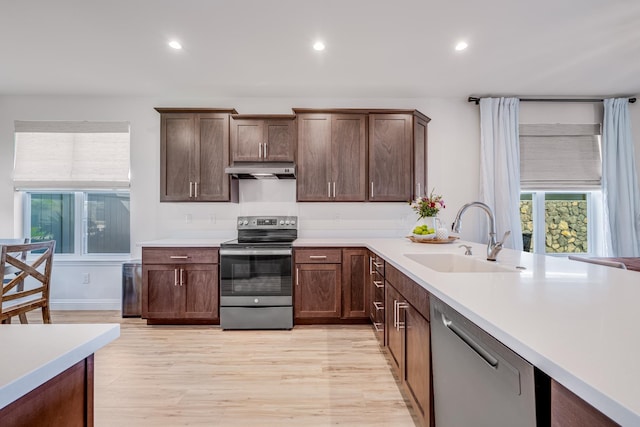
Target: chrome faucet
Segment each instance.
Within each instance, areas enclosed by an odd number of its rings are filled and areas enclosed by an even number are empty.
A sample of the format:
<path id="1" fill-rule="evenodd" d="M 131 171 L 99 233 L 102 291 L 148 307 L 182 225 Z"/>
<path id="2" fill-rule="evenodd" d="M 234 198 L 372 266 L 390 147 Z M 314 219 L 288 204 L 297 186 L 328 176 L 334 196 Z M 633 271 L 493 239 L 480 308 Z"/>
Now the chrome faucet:
<path id="1" fill-rule="evenodd" d="M 496 261 L 496 257 L 503 247 L 505 239 L 510 235 L 510 231 L 505 232 L 502 240 L 498 242 L 496 239 L 496 232 L 494 214 L 491 208 L 484 203 L 475 201 L 468 203 L 462 206 L 458 212 L 452 225 L 452 229 L 454 232 L 459 233 L 461 229 L 461 218 L 464 212 L 469 208 L 474 206 L 482 209 L 487 214 L 489 222 L 489 241 L 487 247 L 487 260 L 492 261 Z"/>

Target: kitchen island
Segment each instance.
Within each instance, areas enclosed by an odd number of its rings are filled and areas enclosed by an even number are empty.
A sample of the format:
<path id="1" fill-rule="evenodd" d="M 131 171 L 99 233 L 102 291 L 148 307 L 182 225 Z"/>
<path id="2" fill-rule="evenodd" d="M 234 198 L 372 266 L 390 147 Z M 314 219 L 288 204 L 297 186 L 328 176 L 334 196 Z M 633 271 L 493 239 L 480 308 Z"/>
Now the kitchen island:
<path id="1" fill-rule="evenodd" d="M 463 243 L 472 247 L 473 257 L 485 263 L 487 245 L 459 240 L 451 244 L 420 244 L 401 238 L 298 238 L 293 247 L 366 247 L 439 299 L 450 306 L 573 393 L 621 425 L 640 425 L 640 346 L 640 311 L 636 308 L 640 297 L 640 287 L 637 272 L 572 261 L 562 257 L 545 256 L 505 249 L 498 256 L 494 265 L 504 267 L 505 271 L 472 273 L 438 272 L 406 256 L 410 254 L 464 253 Z M 163 241 L 154 241 L 141 246 L 163 246 Z M 171 241 L 171 246 L 181 246 L 177 239 Z M 185 245 L 194 246 L 196 242 L 190 241 Z"/>
<path id="2" fill-rule="evenodd" d="M 93 425 L 93 353 L 118 337 L 120 328 L 118 324 L 53 324 L 15 325 L 0 325 L 0 340 L 2 347 L 0 355 L 0 419 L 3 426 L 47 425 L 58 426 Z"/>

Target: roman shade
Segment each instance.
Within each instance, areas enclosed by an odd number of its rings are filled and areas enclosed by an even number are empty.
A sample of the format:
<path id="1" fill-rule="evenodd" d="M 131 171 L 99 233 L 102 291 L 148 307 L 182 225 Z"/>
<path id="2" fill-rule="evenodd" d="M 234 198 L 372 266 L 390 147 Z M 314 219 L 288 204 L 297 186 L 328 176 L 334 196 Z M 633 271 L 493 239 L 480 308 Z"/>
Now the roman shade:
<path id="1" fill-rule="evenodd" d="M 602 166 L 600 148 L 600 124 L 521 124 L 519 128 L 520 138 L 520 181 L 522 190 L 564 190 L 586 190 L 601 189 Z"/>
<path id="2" fill-rule="evenodd" d="M 129 187 L 130 151 L 129 122 L 45 121 L 15 121 L 15 149 L 13 181 L 15 189 L 120 189 Z"/>

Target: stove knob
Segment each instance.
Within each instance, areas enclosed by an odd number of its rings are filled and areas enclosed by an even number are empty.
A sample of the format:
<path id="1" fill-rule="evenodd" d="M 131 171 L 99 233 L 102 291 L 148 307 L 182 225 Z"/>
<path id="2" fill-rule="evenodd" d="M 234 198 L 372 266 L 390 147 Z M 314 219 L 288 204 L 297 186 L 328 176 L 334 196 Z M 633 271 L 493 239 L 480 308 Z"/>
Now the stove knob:
<path id="1" fill-rule="evenodd" d="M 280 220 L 280 225 L 284 225 L 284 220 Z"/>
<path id="2" fill-rule="evenodd" d="M 257 298 L 256 298 L 254 299 L 254 303 L 257 303 L 255 304 L 259 303 L 259 299 Z"/>
<path id="3" fill-rule="evenodd" d="M 295 220 L 291 220 L 290 223 L 292 226 L 295 225 L 296 221 Z"/>
<path id="4" fill-rule="evenodd" d="M 243 225 L 246 225 L 244 226 L 248 225 L 248 221 L 246 220 L 245 220 L 243 221 Z"/>
<path id="5" fill-rule="evenodd" d="M 286 225 L 289 225 L 290 223 L 289 219 L 288 221 L 287 219 L 285 222 Z"/>
<path id="6" fill-rule="evenodd" d="M 238 225 L 242 225 L 243 223 L 242 219 L 241 221 L 240 219 L 238 222 Z"/>

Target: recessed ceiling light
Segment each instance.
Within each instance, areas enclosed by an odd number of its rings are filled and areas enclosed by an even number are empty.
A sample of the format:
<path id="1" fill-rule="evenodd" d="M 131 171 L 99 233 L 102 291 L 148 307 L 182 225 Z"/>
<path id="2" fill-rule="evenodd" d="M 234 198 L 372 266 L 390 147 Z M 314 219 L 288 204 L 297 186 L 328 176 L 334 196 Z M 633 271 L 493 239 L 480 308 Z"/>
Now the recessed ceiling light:
<path id="1" fill-rule="evenodd" d="M 319 51 L 323 51 L 325 48 L 325 44 L 323 43 L 324 42 L 318 41 L 313 45 L 314 50 Z"/>
<path id="2" fill-rule="evenodd" d="M 169 46 L 174 49 L 178 50 L 182 49 L 182 45 L 177 41 L 175 40 L 173 40 L 169 42 Z"/>
<path id="3" fill-rule="evenodd" d="M 461 41 L 456 44 L 455 49 L 456 51 L 460 51 L 465 50 L 468 46 L 467 42 Z"/>

